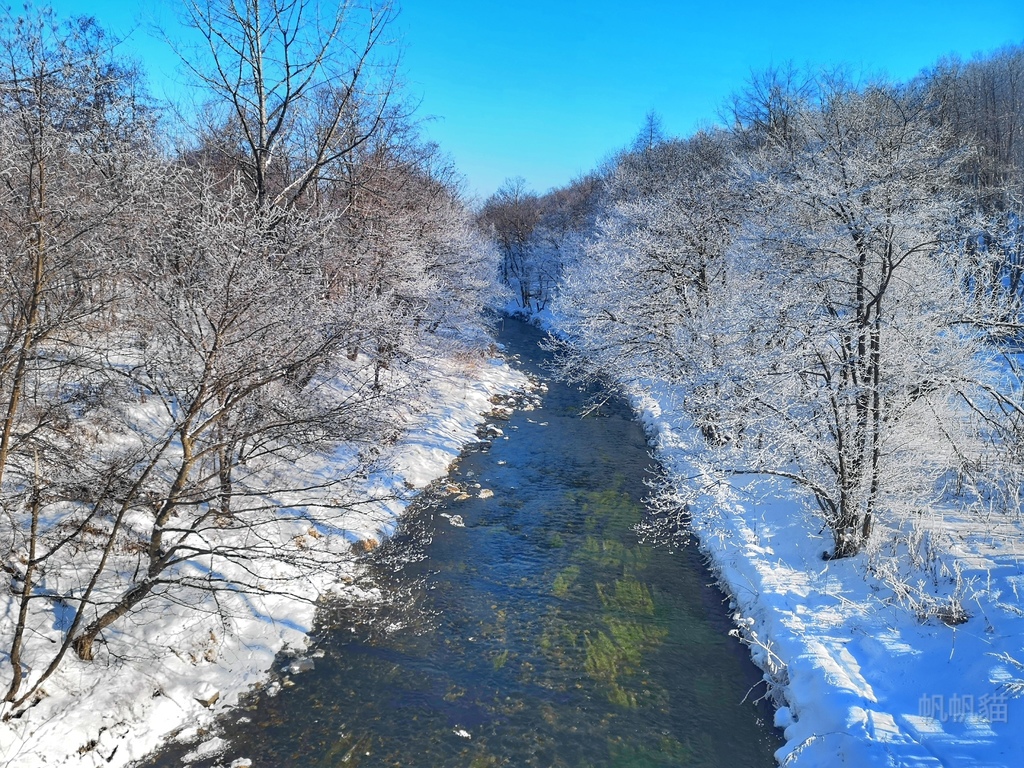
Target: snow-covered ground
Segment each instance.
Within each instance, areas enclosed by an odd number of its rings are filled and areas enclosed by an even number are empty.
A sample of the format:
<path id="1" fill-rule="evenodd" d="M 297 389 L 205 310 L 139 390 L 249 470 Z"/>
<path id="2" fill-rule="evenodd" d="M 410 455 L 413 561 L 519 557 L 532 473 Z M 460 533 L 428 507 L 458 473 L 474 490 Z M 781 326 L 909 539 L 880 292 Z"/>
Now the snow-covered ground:
<path id="1" fill-rule="evenodd" d="M 307 546 L 330 554 L 330 567 L 306 573 L 264 562 L 260 567 L 279 569 L 265 575 L 285 585 L 259 594 L 233 590 L 195 596 L 198 601 L 185 606 L 166 601 L 152 601 L 104 636 L 103 650 L 92 663 L 81 662 L 71 654 L 35 698 L 33 706 L 0 724 L 0 766 L 7 768 L 125 766 L 149 753 L 166 739 L 194 740 L 204 735 L 217 713 L 236 704 L 243 693 L 271 679 L 271 670 L 280 652 L 292 653 L 291 675 L 306 671 L 316 661 L 302 656 L 315 615 L 315 603 L 293 597 L 301 589 L 307 599 L 329 592 L 350 599 L 373 599 L 356 585 L 360 567 L 352 545 L 367 547 L 390 534 L 415 492 L 444 474 L 492 407 L 491 398 L 529 385 L 524 377 L 499 359 L 468 354 L 432 361 L 430 381 L 403 413 L 408 428 L 381 463 L 388 468 L 366 478 L 362 494 L 382 499 L 378 503 L 334 511 L 330 526 L 309 526 L 318 513 L 291 516 L 273 529 L 292 548 Z M 0 600 L 0 617 L 18 609 L 6 589 Z M 53 626 L 41 629 L 59 637 L 61 618 L 58 604 L 54 609 Z M 216 737 L 203 739 L 197 749 L 206 753 L 217 749 Z M 319 505 L 330 511 L 333 500 L 325 497 Z"/>
<path id="2" fill-rule="evenodd" d="M 1024 766 L 1024 700 L 1012 697 L 1013 682 L 1024 678 L 1024 640 L 1024 525 L 1020 519 L 961 520 L 946 518 L 921 524 L 936 539 L 925 567 L 909 568 L 904 551 L 887 560 L 883 552 L 830 562 L 822 558 L 832 538 L 786 489 L 758 483 L 691 507 L 692 525 L 724 586 L 733 595 L 738 633 L 751 648 L 754 660 L 765 672 L 779 706 L 775 723 L 785 729 L 786 745 L 775 755 L 784 766 Z M 689 428 L 679 419 L 669 391 L 651 386 L 632 395 L 666 468 L 680 484 L 693 475 L 685 449 Z M 959 604 L 971 618 L 952 627 L 933 616 L 924 619 L 877 574 L 879 563 L 897 567 L 919 596 L 930 596 L 936 606 Z"/>
<path id="3" fill-rule="evenodd" d="M 691 508 L 693 528 L 735 604 L 737 631 L 767 675 L 787 741 L 777 758 L 786 766 L 1015 766 L 1024 764 L 1024 700 L 1009 695 L 1024 675 L 1024 602 L 1024 525 L 1020 519 L 932 520 L 936 546 L 920 550 L 935 559 L 924 567 L 896 569 L 911 577 L 917 596 L 932 596 L 938 606 L 954 597 L 971 618 L 951 627 L 934 616 L 923 619 L 872 569 L 879 561 L 866 556 L 831 562 L 821 559 L 832 538 L 785 488 L 758 484 Z M 282 650 L 295 654 L 291 676 L 309 668 L 303 655 L 316 606 L 281 595 L 234 594 L 228 610 L 198 612 L 155 603 L 107 641 L 104 655 L 91 664 L 70 657 L 32 708 L 0 725 L 0 766 L 126 766 L 170 738 L 192 741 L 203 734 L 217 713 L 236 704 L 241 694 L 271 679 L 271 667 Z M 332 591 L 352 599 L 373 599 L 357 587 L 360 565 L 349 549 L 352 542 L 376 540 L 391 533 L 412 493 L 444 474 L 491 406 L 492 396 L 527 386 L 525 378 L 497 359 L 467 358 L 437 362 L 430 388 L 408 409 L 409 429 L 388 456 L 391 470 L 367 478 L 365 492 L 389 497 L 378 504 L 344 512 L 337 542 L 315 542 L 339 553 L 335 569 L 303 577 L 310 592 Z M 689 432 L 665 388 L 651 387 L 633 392 L 634 404 L 648 427 L 662 463 L 680 481 L 692 474 L 685 448 Z M 216 750 L 216 737 L 200 741 L 199 752 Z"/>

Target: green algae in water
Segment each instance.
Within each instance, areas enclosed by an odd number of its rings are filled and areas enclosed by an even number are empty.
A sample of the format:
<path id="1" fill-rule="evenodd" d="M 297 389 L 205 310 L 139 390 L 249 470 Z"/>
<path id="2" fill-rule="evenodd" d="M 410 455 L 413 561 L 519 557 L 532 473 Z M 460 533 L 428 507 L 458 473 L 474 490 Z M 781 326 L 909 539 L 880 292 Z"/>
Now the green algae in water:
<path id="1" fill-rule="evenodd" d="M 586 638 L 586 653 L 585 670 L 592 679 L 601 683 L 605 689 L 605 694 L 610 702 L 620 707 L 635 708 L 638 704 L 636 694 L 628 690 L 620 684 L 620 678 L 632 674 L 626 651 L 619 646 L 607 634 L 599 631 L 594 639 Z"/>
<path id="2" fill-rule="evenodd" d="M 580 572 L 580 567 L 576 565 L 572 565 L 559 572 L 554 581 L 552 589 L 553 594 L 557 597 L 563 598 L 567 596 L 570 590 L 579 578 Z"/>
<path id="3" fill-rule="evenodd" d="M 621 657 L 629 664 L 637 667 L 645 654 L 650 652 L 666 639 L 668 635 L 668 630 L 662 627 L 644 623 L 617 620 L 613 618 L 607 618 L 607 623 L 611 636 L 619 650 Z"/>
<path id="4" fill-rule="evenodd" d="M 577 491 L 571 497 L 579 506 L 585 517 L 584 529 L 589 532 L 600 530 L 626 532 L 642 519 L 644 509 L 621 490 L 625 483 L 625 478 L 618 476 L 613 481 L 614 487 L 600 491 Z"/>
<path id="5" fill-rule="evenodd" d="M 649 562 L 650 552 L 636 542 L 631 527 L 640 519 L 641 509 L 627 496 L 615 488 L 598 492 L 575 492 L 571 497 L 585 515 L 584 534 L 570 537 L 574 544 L 567 553 L 572 563 L 557 573 L 552 583 L 552 594 L 561 599 L 573 598 L 584 610 L 567 613 L 556 610 L 550 612 L 539 645 L 550 661 L 563 670 L 576 669 L 585 674 L 614 706 L 633 710 L 646 700 L 664 702 L 668 695 L 638 678 L 644 658 L 668 637 L 668 629 L 656 618 L 657 608 L 653 590 L 637 576 Z"/>
<path id="6" fill-rule="evenodd" d="M 609 754 L 616 768 L 673 768 L 698 765 L 694 751 L 679 741 L 668 736 L 662 736 L 661 738 L 648 741 L 626 741 L 620 738 L 614 738 L 609 741 Z"/>
<path id="7" fill-rule="evenodd" d="M 592 535 L 588 535 L 580 548 L 573 553 L 573 558 L 592 567 L 605 568 L 623 567 L 628 565 L 634 568 L 642 568 L 646 559 L 644 551 L 636 547 L 628 547 L 618 539 L 602 539 Z"/>
<path id="8" fill-rule="evenodd" d="M 627 574 L 624 578 L 615 580 L 614 591 L 609 594 L 606 587 L 600 583 L 595 583 L 599 598 L 606 612 L 620 612 L 648 616 L 653 616 L 655 612 L 654 600 L 648 587 L 633 576 Z"/>
<path id="9" fill-rule="evenodd" d="M 551 419 L 550 429 L 532 426 L 525 415 L 511 419 L 527 442 L 495 441 L 489 452 L 464 456 L 461 472 L 495 490 L 491 501 L 441 499 L 436 506 L 410 512 L 395 539 L 401 546 L 383 545 L 374 558 L 387 585 L 398 561 L 397 599 L 337 627 L 318 670 L 260 706 L 281 718 L 252 714 L 256 722 L 229 732 L 235 755 L 203 761 L 196 768 L 230 763 L 230 757 L 250 755 L 260 764 L 377 768 L 528 766 L 559 768 L 617 768 L 633 766 L 772 766 L 771 747 L 759 748 L 752 715 L 737 706 L 752 682 L 731 666 L 724 627 L 707 622 L 708 607 L 716 617 L 717 597 L 701 598 L 708 577 L 693 560 L 639 543 L 634 527 L 642 520 L 642 479 L 649 465 L 641 430 L 610 405 L 610 419 L 580 419 L 574 405 L 565 406 L 565 420 L 544 404 L 545 414 L 529 414 L 536 421 Z M 581 394 L 552 382 L 552 399 L 581 401 Z M 438 517 L 442 511 L 464 515 L 466 528 L 454 528 Z M 330 707 L 305 705 L 300 697 L 315 690 Z M 263 731 L 245 747 L 233 733 Z M 343 734 L 373 737 L 363 750 Z M 181 766 L 180 755 L 161 767 Z M 412 556 L 397 560 L 403 548 Z"/>

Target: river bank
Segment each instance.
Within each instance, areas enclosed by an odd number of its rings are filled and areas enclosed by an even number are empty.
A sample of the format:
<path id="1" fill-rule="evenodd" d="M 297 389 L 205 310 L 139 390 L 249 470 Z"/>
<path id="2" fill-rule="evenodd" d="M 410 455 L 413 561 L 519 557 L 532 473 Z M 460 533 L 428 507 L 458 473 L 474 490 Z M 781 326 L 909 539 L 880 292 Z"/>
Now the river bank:
<path id="1" fill-rule="evenodd" d="M 209 605 L 185 606 L 162 602 L 139 612 L 121 628 L 108 632 L 101 656 L 90 664 L 69 657 L 32 706 L 19 716 L 0 723 L 0 767 L 31 768 L 38 766 L 128 766 L 169 738 L 197 739 L 220 714 L 236 705 L 241 695 L 267 680 L 275 660 L 282 651 L 298 653 L 305 648 L 316 611 L 315 603 L 289 595 L 290 590 L 309 598 L 328 593 L 353 601 L 374 600 L 357 584 L 362 567 L 352 545 L 378 541 L 392 533 L 401 514 L 418 491 L 446 473 L 464 445 L 476 439 L 475 430 L 493 407 L 492 400 L 528 386 L 527 379 L 499 358 L 470 351 L 457 356 L 437 357 L 425 363 L 428 383 L 404 409 L 405 432 L 380 460 L 381 470 L 366 478 L 361 493 L 367 498 L 381 498 L 380 502 L 358 506 L 333 517 L 330 531 L 298 529 L 286 521 L 276 533 L 282 536 L 308 535 L 317 538 L 308 542 L 332 553 L 331 568 L 308 574 L 281 569 L 263 574 L 291 585 L 274 593 L 252 594 L 229 590 L 208 595 Z M 325 510 L 333 500 L 323 499 Z"/>
<path id="2" fill-rule="evenodd" d="M 730 636 L 730 614 L 701 556 L 684 531 L 667 532 L 644 502 L 650 478 L 660 473 L 629 404 L 599 387 L 580 388 L 554 379 L 538 343 L 544 334 L 520 322 L 507 321 L 498 336 L 513 366 L 538 383 L 535 392 L 513 412 L 498 414 L 481 432 L 481 441 L 465 450 L 445 482 L 426 492 L 403 516 L 396 534 L 369 555 L 364 583 L 381 593 L 372 605 L 333 603 L 323 607 L 311 646 L 313 669 L 294 673 L 306 659 L 280 664 L 283 687 L 273 695 L 259 695 L 219 720 L 216 756 L 185 745 L 166 748 L 143 768 L 175 768 L 185 760 L 195 768 L 246 764 L 330 768 L 343 764 L 363 768 L 504 765 L 569 768 L 720 766 L 770 767 L 780 742 L 768 708 L 754 706 L 748 693 L 761 677 L 742 645 Z"/>
<path id="3" fill-rule="evenodd" d="M 783 766 L 1018 766 L 1024 758 L 1024 701 L 1013 696 L 1024 672 L 1024 565 L 1021 554 L 1024 530 L 1021 519 L 967 519 L 951 513 L 929 520 L 924 535 L 936 537 L 929 569 L 914 568 L 899 554 L 871 552 L 836 561 L 823 560 L 832 537 L 791 489 L 756 480 L 691 505 L 687 518 L 724 589 L 732 595 L 737 629 L 765 676 L 768 694 L 778 707 L 774 723 L 784 730 L 786 743 L 775 756 Z M 687 457 L 695 431 L 679 414 L 672 389 L 654 382 L 628 393 L 646 427 L 657 456 L 678 485 L 696 474 Z M 943 622 L 941 616 L 918 614 L 879 572 L 887 564 L 916 589 L 934 594 L 937 602 L 959 606 L 969 618 L 963 623 Z"/>

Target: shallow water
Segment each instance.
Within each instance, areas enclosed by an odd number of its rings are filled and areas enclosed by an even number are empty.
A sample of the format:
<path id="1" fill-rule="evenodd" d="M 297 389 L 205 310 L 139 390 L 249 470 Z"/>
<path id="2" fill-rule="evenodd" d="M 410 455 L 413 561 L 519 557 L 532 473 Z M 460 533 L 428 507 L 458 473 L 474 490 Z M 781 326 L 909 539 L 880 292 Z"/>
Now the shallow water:
<path id="1" fill-rule="evenodd" d="M 599 393 L 557 383 L 543 367 L 545 355 L 536 345 L 542 334 L 520 322 L 506 321 L 500 337 L 520 367 L 546 383 L 532 409 L 517 409 L 509 421 L 493 422 L 505 433 L 466 451 L 450 478 L 469 498 L 440 490 L 411 509 L 396 536 L 369 556 L 373 581 L 385 593 L 384 603 L 372 609 L 340 605 L 323 610 L 314 646 L 325 655 L 275 696 L 262 695 L 223 721 L 230 751 L 196 766 L 228 765 L 238 757 L 250 758 L 255 766 L 468 766 L 770 766 L 780 742 L 766 707 L 748 703 L 764 691 L 743 647 L 728 635 L 727 609 L 693 544 L 682 546 L 678 535 L 659 542 L 641 539 L 635 527 L 647 517 L 642 501 L 654 467 L 642 431 L 623 402 L 613 399 L 583 418 L 581 414 Z M 181 766 L 186 747 L 166 749 L 150 766 Z M 493 498 L 479 498 L 482 489 L 493 490 Z"/>

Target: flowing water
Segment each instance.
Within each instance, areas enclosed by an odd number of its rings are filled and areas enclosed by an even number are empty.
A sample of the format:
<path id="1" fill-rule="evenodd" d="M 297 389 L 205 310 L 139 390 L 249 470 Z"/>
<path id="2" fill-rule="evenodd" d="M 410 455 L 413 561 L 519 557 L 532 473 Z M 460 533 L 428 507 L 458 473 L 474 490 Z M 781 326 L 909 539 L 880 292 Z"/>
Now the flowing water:
<path id="1" fill-rule="evenodd" d="M 604 766 L 771 766 L 780 742 L 766 707 L 748 703 L 764 691 L 743 647 L 730 636 L 726 605 L 693 544 L 682 546 L 678 535 L 659 542 L 643 541 L 636 528 L 645 518 L 645 481 L 655 470 L 642 431 L 623 402 L 612 399 L 581 417 L 598 393 L 560 384 L 545 369 L 539 331 L 516 321 L 505 321 L 500 338 L 519 367 L 546 383 L 530 409 L 518 408 L 508 421 L 494 422 L 503 432 L 466 451 L 450 478 L 466 494 L 440 490 L 411 508 L 396 536 L 369 556 L 372 578 L 386 598 L 374 608 L 339 605 L 323 610 L 315 639 L 315 669 L 298 675 L 274 696 L 263 694 L 225 719 L 222 731 L 231 744 L 228 752 L 192 765 L 227 765 L 244 756 L 256 767 L 367 767 Z M 181 766 L 186 747 L 169 747 L 149 766 Z"/>

